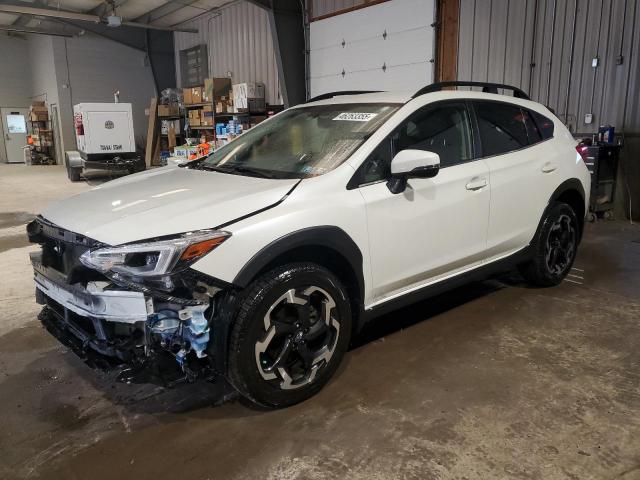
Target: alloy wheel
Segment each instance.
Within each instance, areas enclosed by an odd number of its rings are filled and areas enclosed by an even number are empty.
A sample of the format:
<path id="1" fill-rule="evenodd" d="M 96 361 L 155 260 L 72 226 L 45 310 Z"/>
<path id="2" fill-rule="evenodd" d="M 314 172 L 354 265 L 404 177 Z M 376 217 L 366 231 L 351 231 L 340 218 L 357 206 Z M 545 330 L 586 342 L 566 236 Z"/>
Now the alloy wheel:
<path id="1" fill-rule="evenodd" d="M 313 382 L 318 372 L 328 364 L 332 357 L 340 334 L 340 322 L 337 316 L 336 302 L 326 290 L 316 286 L 310 286 L 288 290 L 270 306 L 264 317 L 264 337 L 255 344 L 255 357 L 258 370 L 263 379 L 277 383 L 281 389 L 296 389 Z"/>
<path id="2" fill-rule="evenodd" d="M 563 214 L 553 223 L 550 229 L 545 248 L 545 262 L 549 273 L 555 276 L 559 276 L 563 274 L 567 271 L 573 260 L 576 250 L 576 232 L 571 218 L 567 215 Z"/>

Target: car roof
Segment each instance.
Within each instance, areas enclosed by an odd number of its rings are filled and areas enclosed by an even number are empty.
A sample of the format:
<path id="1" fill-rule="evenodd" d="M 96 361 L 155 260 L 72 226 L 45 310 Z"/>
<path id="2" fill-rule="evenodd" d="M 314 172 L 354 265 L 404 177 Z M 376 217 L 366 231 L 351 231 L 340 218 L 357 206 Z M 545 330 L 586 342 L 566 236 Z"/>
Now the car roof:
<path id="1" fill-rule="evenodd" d="M 325 105 L 358 103 L 381 103 L 404 104 L 410 100 L 412 94 L 408 92 L 375 92 L 373 93 L 367 93 L 335 96 L 327 99 L 307 103 L 303 105 Z"/>
<path id="2" fill-rule="evenodd" d="M 413 94 L 406 92 L 375 92 L 359 94 L 339 95 L 330 98 L 298 105 L 296 108 L 309 106 L 349 104 L 372 103 L 405 104 L 413 99 Z M 546 110 L 541 104 L 530 100 L 515 97 L 510 95 L 506 95 L 468 90 L 441 90 L 420 95 L 415 99 L 427 99 L 434 101 L 456 99 L 472 99 L 500 101 L 516 104 L 521 106 L 538 110 L 542 107 Z"/>

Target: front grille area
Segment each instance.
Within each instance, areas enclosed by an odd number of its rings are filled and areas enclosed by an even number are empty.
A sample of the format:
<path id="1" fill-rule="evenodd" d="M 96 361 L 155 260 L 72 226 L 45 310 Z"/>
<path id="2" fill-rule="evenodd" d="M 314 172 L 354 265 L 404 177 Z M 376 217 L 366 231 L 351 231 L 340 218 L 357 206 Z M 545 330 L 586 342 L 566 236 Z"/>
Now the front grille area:
<path id="1" fill-rule="evenodd" d="M 52 269 L 64 276 L 65 282 L 69 284 L 80 283 L 85 284 L 90 281 L 107 281 L 106 277 L 98 272 L 84 266 L 79 260 L 80 256 L 89 249 L 104 245 L 99 242 L 89 238 L 61 228 L 49 222 L 42 217 L 38 217 L 27 225 L 27 231 L 31 242 L 40 244 L 42 248 L 42 254 L 40 260 L 43 267 Z"/>

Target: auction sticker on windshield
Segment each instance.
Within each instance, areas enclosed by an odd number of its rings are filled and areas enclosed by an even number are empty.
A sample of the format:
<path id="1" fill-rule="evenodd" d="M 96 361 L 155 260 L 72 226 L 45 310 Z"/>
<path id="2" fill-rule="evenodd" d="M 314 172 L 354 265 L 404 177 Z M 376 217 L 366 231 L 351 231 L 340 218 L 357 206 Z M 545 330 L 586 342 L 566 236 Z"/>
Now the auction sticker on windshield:
<path id="1" fill-rule="evenodd" d="M 374 118 L 378 113 L 364 113 L 348 112 L 344 112 L 332 119 L 335 121 L 352 121 L 367 122 Z"/>

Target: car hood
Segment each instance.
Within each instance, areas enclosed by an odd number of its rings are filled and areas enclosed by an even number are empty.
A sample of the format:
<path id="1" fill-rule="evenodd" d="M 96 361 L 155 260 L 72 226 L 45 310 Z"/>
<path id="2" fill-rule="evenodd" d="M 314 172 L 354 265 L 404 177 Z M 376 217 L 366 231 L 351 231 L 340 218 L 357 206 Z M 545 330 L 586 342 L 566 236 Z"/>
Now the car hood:
<path id="1" fill-rule="evenodd" d="M 299 179 L 267 179 L 183 168 L 167 167 L 132 175 L 106 183 L 91 190 L 65 199 L 45 209 L 41 214 L 45 219 L 63 228 L 107 244 L 113 245 L 219 226 L 277 203 L 296 185 Z"/>

